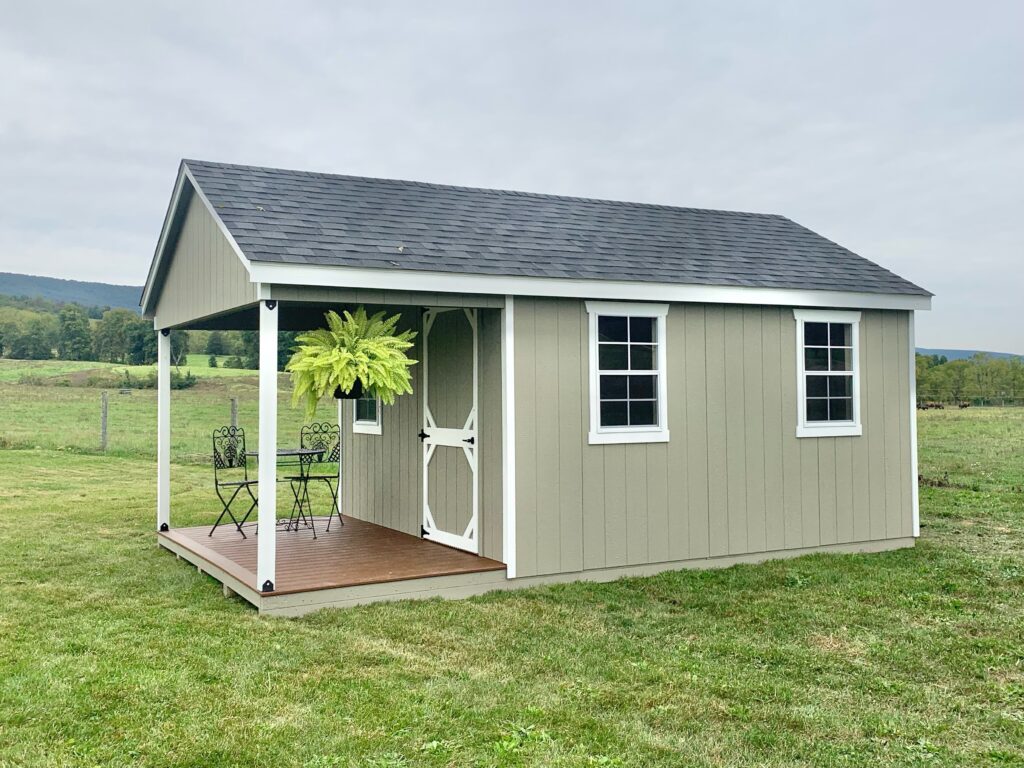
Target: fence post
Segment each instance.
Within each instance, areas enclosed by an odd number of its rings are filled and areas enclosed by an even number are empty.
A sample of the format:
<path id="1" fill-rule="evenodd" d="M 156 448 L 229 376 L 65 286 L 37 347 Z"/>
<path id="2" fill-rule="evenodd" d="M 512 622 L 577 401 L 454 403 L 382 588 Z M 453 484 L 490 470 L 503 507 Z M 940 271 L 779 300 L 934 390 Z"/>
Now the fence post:
<path id="1" fill-rule="evenodd" d="M 101 412 L 100 445 L 101 451 L 106 451 L 108 443 L 108 392 L 105 390 L 101 392 Z"/>
<path id="2" fill-rule="evenodd" d="M 231 406 L 230 426 L 237 428 L 238 422 L 238 398 L 233 396 L 230 400 Z"/>

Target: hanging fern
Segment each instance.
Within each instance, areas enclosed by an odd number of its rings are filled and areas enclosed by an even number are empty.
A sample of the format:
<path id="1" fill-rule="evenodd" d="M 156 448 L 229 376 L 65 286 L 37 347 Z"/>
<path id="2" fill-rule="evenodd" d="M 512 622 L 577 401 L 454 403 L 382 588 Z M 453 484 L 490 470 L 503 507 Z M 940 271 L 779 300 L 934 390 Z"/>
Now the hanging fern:
<path id="1" fill-rule="evenodd" d="M 397 314 L 385 319 L 383 311 L 368 317 L 364 307 L 359 307 L 354 314 L 344 310 L 344 318 L 333 311 L 326 312 L 327 327 L 297 335 L 295 351 L 285 368 L 291 375 L 293 387 L 292 400 L 294 406 L 304 399 L 307 417 L 312 417 L 319 401 L 339 388 L 348 394 L 359 380 L 366 395 L 379 397 L 384 404 L 392 404 L 397 396 L 412 392 L 410 368 L 418 362 L 407 357 L 405 351 L 412 347 L 416 332 L 409 330 L 394 334 L 401 315 Z"/>

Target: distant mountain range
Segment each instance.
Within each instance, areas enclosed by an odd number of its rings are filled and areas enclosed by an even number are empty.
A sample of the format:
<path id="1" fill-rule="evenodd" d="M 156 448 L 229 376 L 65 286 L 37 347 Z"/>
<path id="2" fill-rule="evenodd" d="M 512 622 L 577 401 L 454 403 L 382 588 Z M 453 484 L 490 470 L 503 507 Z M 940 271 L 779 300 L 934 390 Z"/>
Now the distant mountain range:
<path id="1" fill-rule="evenodd" d="M 980 350 L 945 349 L 917 348 L 917 353 L 923 355 L 932 355 L 945 356 L 949 361 L 967 359 L 977 354 L 983 354 L 993 358 L 1006 359 L 1018 358 L 1024 356 L 1012 353 L 984 351 Z"/>
<path id="2" fill-rule="evenodd" d="M 75 303 L 88 307 L 92 306 L 118 308 L 126 308 L 138 311 L 142 287 L 62 279 L 4 272 L 0 272 L 0 294 L 19 297 L 41 298 L 56 302 Z"/>

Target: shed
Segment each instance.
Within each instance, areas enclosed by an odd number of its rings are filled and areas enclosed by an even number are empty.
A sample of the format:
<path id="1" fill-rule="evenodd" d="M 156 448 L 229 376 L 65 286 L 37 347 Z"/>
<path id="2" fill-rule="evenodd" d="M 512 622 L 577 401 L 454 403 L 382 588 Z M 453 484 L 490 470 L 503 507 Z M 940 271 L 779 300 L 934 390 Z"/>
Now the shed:
<path id="1" fill-rule="evenodd" d="M 143 313 L 154 322 L 159 345 L 157 540 L 269 614 L 296 614 L 328 606 L 409 597 L 468 595 L 495 589 L 580 579 L 604 580 L 681 568 L 722 566 L 814 552 L 869 552 L 911 546 L 918 533 L 913 313 L 931 308 L 929 292 L 782 216 L 564 197 L 184 160 L 181 164 L 142 298 Z M 418 331 L 413 393 L 390 405 L 338 403 L 342 432 L 340 505 L 348 524 L 318 538 L 276 530 L 277 509 L 286 502 L 277 479 L 278 332 L 321 326 L 324 311 L 360 307 L 400 312 L 405 325 Z M 258 535 L 243 539 L 230 529 L 175 528 L 170 477 L 170 329 L 256 329 L 260 339 Z"/>

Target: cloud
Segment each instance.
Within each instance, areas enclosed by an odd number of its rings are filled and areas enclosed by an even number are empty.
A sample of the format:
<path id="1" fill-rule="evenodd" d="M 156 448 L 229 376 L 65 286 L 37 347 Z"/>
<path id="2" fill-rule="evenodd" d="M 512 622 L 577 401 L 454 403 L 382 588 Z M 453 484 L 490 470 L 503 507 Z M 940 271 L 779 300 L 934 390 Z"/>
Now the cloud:
<path id="1" fill-rule="evenodd" d="M 1024 190 L 1024 46 L 1018 44 L 1024 6 L 1011 2 L 971 6 L 938 2 L 831 4 L 813 3 L 643 4 L 538 1 L 512 4 L 435 2 L 244 4 L 214 2 L 17 4 L 7 11 L 0 33 L 0 177 L 0 269 L 132 283 L 144 280 L 180 157 L 186 157 L 589 196 L 782 213 L 936 292 L 935 310 L 918 321 L 919 342 L 933 346 L 967 346 L 1024 351 L 1017 297 L 1021 294 Z"/>

